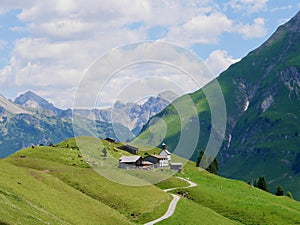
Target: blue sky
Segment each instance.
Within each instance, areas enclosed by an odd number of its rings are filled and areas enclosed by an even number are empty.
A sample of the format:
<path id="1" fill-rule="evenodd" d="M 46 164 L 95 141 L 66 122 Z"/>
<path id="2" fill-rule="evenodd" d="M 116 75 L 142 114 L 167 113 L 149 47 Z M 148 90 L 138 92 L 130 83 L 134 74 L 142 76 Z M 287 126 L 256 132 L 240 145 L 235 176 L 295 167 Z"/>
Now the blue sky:
<path id="1" fill-rule="evenodd" d="M 15 0 L 0 1 L 0 92 L 7 97 L 13 99 L 19 94 L 27 90 L 31 90 L 48 99 L 56 105 L 63 108 L 71 107 L 76 89 L 86 70 L 95 60 L 113 48 L 129 43 L 151 40 L 167 41 L 188 49 L 205 61 L 212 71 L 216 75 L 260 45 L 275 31 L 277 27 L 287 21 L 299 11 L 300 5 L 296 0 L 226 0 L 218 1 L 210 0 L 194 1 L 148 0 L 127 0 L 123 1 L 111 0 L 94 1 L 72 0 L 19 1 Z"/>

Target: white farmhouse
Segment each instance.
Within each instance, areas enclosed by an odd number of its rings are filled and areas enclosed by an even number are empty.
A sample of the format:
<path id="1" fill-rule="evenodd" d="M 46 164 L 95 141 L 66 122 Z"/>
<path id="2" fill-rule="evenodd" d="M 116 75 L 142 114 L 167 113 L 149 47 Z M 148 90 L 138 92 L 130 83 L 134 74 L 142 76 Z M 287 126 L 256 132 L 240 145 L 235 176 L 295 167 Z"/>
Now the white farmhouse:
<path id="1" fill-rule="evenodd" d="M 167 167 L 169 166 L 167 157 L 166 156 L 158 155 L 150 155 L 146 157 L 145 156 L 144 160 L 152 163 L 153 164 L 155 168 L 162 167 Z"/>

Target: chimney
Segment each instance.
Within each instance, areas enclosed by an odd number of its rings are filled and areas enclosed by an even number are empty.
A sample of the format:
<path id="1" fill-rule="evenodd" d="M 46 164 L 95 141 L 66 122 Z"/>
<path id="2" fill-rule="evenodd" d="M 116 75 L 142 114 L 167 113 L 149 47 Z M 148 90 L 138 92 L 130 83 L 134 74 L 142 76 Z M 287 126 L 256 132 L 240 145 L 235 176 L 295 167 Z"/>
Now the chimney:
<path id="1" fill-rule="evenodd" d="M 166 144 L 164 143 L 162 143 L 162 150 L 166 150 Z"/>

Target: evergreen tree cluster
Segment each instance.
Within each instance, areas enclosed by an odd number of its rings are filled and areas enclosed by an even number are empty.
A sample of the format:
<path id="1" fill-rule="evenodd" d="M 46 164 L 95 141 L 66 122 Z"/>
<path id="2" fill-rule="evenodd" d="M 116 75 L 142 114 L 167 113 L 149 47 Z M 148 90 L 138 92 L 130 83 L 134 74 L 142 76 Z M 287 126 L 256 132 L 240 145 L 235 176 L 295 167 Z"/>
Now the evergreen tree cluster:
<path id="1" fill-rule="evenodd" d="M 265 191 L 269 192 L 269 188 L 265 177 L 264 176 L 260 176 L 257 180 L 254 180 L 254 182 L 253 186 Z M 285 192 L 281 185 L 277 185 L 275 195 L 278 196 L 284 196 L 284 192 Z M 289 191 L 287 191 L 286 194 L 286 196 L 292 199 L 293 199 L 293 196 L 291 192 Z"/>
<path id="2" fill-rule="evenodd" d="M 201 150 L 197 159 L 196 166 L 205 169 L 209 172 L 217 175 L 218 173 L 219 168 L 218 163 L 215 157 L 213 160 L 211 157 L 208 157 L 206 156 L 204 151 L 202 149 L 202 152 Z M 210 164 L 208 163 L 211 162 Z"/>
<path id="3" fill-rule="evenodd" d="M 269 192 L 269 188 L 266 180 L 264 176 L 260 176 L 257 181 L 256 179 L 254 182 L 254 187 L 256 187 L 267 192 Z"/>

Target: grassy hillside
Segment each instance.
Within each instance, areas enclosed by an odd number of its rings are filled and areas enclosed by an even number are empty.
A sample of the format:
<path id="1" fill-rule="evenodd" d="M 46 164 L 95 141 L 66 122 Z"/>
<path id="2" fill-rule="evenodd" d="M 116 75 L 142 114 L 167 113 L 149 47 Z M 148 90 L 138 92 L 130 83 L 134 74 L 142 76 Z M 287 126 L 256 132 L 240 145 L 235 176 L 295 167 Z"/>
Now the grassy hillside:
<path id="1" fill-rule="evenodd" d="M 117 211 L 79 191 L 66 184 L 62 181 L 45 172 L 22 167 L 22 168 L 13 165 L 2 160 L 0 166 L 1 175 L 0 180 L 1 185 L 0 190 L 0 222 L 10 224 L 41 224 L 45 223 L 58 224 L 89 224 L 89 221 L 98 221 L 103 224 L 131 224 L 128 219 Z"/>
<path id="2" fill-rule="evenodd" d="M 185 167 L 185 172 L 184 176 L 189 178 L 199 185 L 189 189 L 183 189 L 173 192 L 184 194 L 186 198 L 221 215 L 232 221 L 244 224 L 300 224 L 300 203 L 285 196 L 279 197 L 261 190 L 253 187 L 242 181 L 228 179 L 216 176 L 205 171 L 204 171 L 199 174 L 199 169 L 194 167 L 194 163 L 188 163 Z"/>
<path id="3" fill-rule="evenodd" d="M 163 215 L 168 207 L 171 197 L 168 193 L 163 192 L 162 189 L 187 186 L 188 184 L 174 176 L 154 186 L 132 187 L 123 185 L 110 181 L 96 173 L 79 154 L 75 140 L 71 138 L 55 147 L 39 147 L 23 149 L 6 159 L 0 160 L 0 224 L 48 224 L 141 224 L 155 219 Z M 179 202 L 174 215 L 159 224 L 295 224 L 300 223 L 300 203 L 285 197 L 277 197 L 254 188 L 243 182 L 222 178 L 197 169 L 192 161 L 185 165 L 183 172 L 176 175 L 187 177 L 199 185 L 188 189 L 181 189 L 173 192 L 186 195 Z M 127 154 L 123 151 L 114 152 L 108 142 L 103 142 L 110 154 Z M 180 157 L 173 156 L 174 161 L 183 161 Z M 86 139 L 92 141 L 91 137 Z"/>
<path id="4" fill-rule="evenodd" d="M 217 213 L 213 210 L 200 204 L 194 202 L 184 198 L 179 201 L 179 202 L 177 206 L 177 209 L 174 215 L 171 217 L 156 224 L 163 225 L 175 224 L 178 225 L 193 225 L 197 224 L 206 225 L 220 224 L 224 225 L 228 225 L 241 224 L 225 217 Z"/>
<path id="5" fill-rule="evenodd" d="M 17 196 L 23 199 L 20 208 L 27 207 L 29 215 L 34 214 L 34 210 L 44 210 L 46 215 L 52 215 L 62 220 L 66 220 L 66 223 L 79 224 L 89 224 L 93 221 L 100 221 L 99 224 L 124 224 L 128 223 L 154 219 L 162 215 L 167 208 L 170 201 L 171 197 L 155 186 L 135 187 L 126 186 L 115 183 L 104 178 L 97 174 L 86 162 L 82 157 L 78 157 L 79 152 L 74 145 L 74 138 L 61 144 L 62 147 L 44 147 L 28 148 L 20 151 L 8 158 L 0 161 L 2 167 L 6 169 L 7 177 L 1 177 L 2 181 L 0 185 L 1 189 L 13 196 Z M 3 211 L 3 215 L 0 218 L 8 223 L 15 223 L 9 216 L 9 212 Z M 25 224 L 37 224 L 38 221 L 32 220 Z M 12 218 L 18 218 L 16 211 Z M 82 213 L 76 212 L 84 208 Z M 23 214 L 19 219 L 23 221 Z M 10 177 L 16 176 L 15 180 Z M 2 185 L 7 183 L 7 187 Z M 86 204 L 83 199 L 87 199 Z M 79 223 L 80 219 L 84 222 Z M 65 188 L 65 192 L 61 193 Z M 60 222 L 52 222 L 56 224 Z"/>

